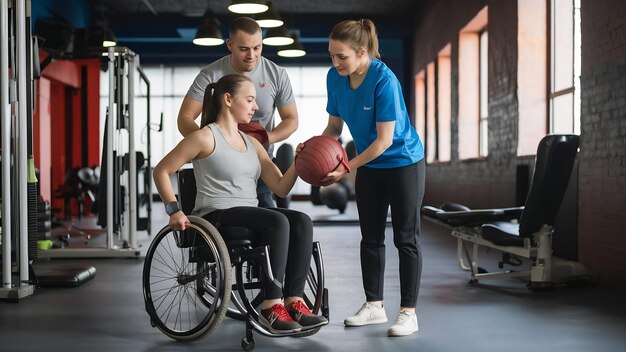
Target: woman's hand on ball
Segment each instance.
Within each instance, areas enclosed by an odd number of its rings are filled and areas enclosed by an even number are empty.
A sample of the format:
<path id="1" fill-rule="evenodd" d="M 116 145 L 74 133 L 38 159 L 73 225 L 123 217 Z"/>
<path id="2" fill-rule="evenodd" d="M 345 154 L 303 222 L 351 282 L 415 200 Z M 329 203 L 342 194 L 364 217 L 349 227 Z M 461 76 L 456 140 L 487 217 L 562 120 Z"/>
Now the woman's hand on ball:
<path id="1" fill-rule="evenodd" d="M 326 177 L 321 180 L 323 184 L 323 186 L 327 186 L 334 183 L 338 182 L 346 173 L 347 175 L 347 171 L 344 166 L 340 164 L 335 170 L 327 174 Z"/>
<path id="2" fill-rule="evenodd" d="M 296 146 L 295 151 L 295 156 L 299 155 L 298 154 L 302 149 L 304 147 L 304 143 L 300 143 Z"/>

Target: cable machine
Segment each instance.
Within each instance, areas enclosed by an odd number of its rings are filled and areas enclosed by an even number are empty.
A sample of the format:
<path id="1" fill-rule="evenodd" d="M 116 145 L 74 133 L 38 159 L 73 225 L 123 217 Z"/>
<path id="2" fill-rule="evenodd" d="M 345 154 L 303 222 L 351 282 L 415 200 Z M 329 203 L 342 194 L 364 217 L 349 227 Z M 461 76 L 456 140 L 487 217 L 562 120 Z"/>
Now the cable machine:
<path id="1" fill-rule="evenodd" d="M 150 83 L 140 66 L 138 55 L 126 47 L 110 47 L 102 54 L 107 61 L 108 83 L 108 102 L 106 112 L 100 180 L 98 190 L 97 212 L 98 224 L 106 230 L 106 246 L 102 248 L 91 247 L 85 248 L 65 248 L 40 252 L 40 256 L 45 257 L 83 258 L 90 257 L 138 257 L 140 253 L 137 244 L 137 231 L 144 230 L 151 234 L 152 184 L 151 177 L 151 156 Z M 146 126 L 147 132 L 146 154 L 138 150 L 134 137 L 142 132 L 141 126 L 136 125 L 135 104 L 135 85 L 139 78 L 147 86 L 147 115 Z"/>
<path id="2" fill-rule="evenodd" d="M 33 72 L 30 27 L 30 1 L 20 0 L 14 2 L 6 1 L 0 2 L 0 97 L 2 190 L 1 206 L 2 226 L 2 286 L 0 290 L 0 299 L 16 300 L 33 294 L 34 288 L 29 279 L 29 262 L 38 252 L 29 253 L 29 233 L 36 231 L 36 206 L 36 183 L 32 151 L 32 102 L 32 84 Z M 34 217 L 34 226 L 28 221 Z M 28 193 L 34 189 L 34 196 Z M 36 245 L 31 239 L 30 246 Z M 14 277 L 14 268 L 18 277 Z M 30 204 L 34 198 L 35 204 Z"/>
<path id="3" fill-rule="evenodd" d="M 0 277 L 2 281 L 0 288 L 0 299 L 17 300 L 33 294 L 37 285 L 41 284 L 32 267 L 33 261 L 38 258 L 138 257 L 137 231 L 146 231 L 151 236 L 152 185 L 151 167 L 150 82 L 140 66 L 138 55 L 124 47 L 112 47 L 97 57 L 105 61 L 109 79 L 109 94 L 107 108 L 101 166 L 104 177 L 100 177 L 98 211 L 98 223 L 106 232 L 106 245 L 99 247 L 56 248 L 38 251 L 37 242 L 39 238 L 38 217 L 39 186 L 35 171 L 35 151 L 33 140 L 34 81 L 41 75 L 38 40 L 31 34 L 31 0 L 11 0 L 0 2 L 0 167 L 1 178 L 0 199 Z M 147 117 L 143 128 L 135 113 L 135 84 L 141 88 L 146 87 Z M 143 139 L 143 131 L 147 131 L 147 144 Z M 141 138 L 141 146 L 135 142 L 136 138 Z"/>

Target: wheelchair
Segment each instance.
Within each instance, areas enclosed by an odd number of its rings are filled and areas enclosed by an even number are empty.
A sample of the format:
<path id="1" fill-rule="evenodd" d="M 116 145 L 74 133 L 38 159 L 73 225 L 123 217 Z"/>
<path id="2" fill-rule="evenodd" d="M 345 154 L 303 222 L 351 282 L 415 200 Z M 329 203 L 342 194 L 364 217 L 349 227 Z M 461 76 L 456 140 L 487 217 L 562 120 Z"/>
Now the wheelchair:
<path id="1" fill-rule="evenodd" d="M 254 247 L 254 234 L 242 227 L 216 227 L 203 218 L 189 215 L 190 227 L 183 231 L 173 231 L 167 225 L 157 233 L 147 251 L 144 263 L 142 280 L 145 308 L 150 318 L 150 324 L 174 340 L 188 342 L 201 340 L 213 332 L 225 317 L 245 321 L 246 333 L 241 342 L 241 347 L 246 351 L 251 351 L 255 346 L 253 331 L 269 337 L 300 337 L 313 335 L 319 331 L 319 327 L 292 333 L 273 333 L 258 323 L 259 314 L 257 308 L 264 299 L 261 290 L 263 277 L 273 281 L 267 246 Z M 303 298 L 314 314 L 321 314 L 329 320 L 328 291 L 324 285 L 324 272 L 322 252 L 319 242 L 314 242 L 311 263 Z M 179 195 L 182 210 L 188 215 L 191 211 L 195 197 L 195 180 L 192 169 L 182 169 L 178 171 Z"/>

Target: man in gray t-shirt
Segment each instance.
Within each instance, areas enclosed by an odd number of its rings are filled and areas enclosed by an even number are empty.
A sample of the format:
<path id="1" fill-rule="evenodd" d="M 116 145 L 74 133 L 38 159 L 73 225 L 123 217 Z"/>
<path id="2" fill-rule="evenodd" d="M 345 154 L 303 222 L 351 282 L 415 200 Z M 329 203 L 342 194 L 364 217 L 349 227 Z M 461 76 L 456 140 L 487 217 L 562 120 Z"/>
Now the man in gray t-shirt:
<path id="1" fill-rule="evenodd" d="M 289 78 L 284 68 L 261 56 L 262 50 L 262 36 L 261 29 L 253 19 L 246 17 L 239 17 L 232 22 L 230 28 L 230 37 L 226 43 L 231 54 L 220 59 L 203 68 L 195 79 L 182 103 L 178 116 L 178 129 L 184 136 L 200 128 L 195 121 L 201 113 L 203 98 L 206 86 L 227 74 L 238 73 L 248 76 L 255 85 L 257 96 L 256 100 L 259 108 L 252 120 L 258 122 L 268 130 L 269 144 L 268 153 L 273 157 L 273 144 L 286 139 L 298 128 L 298 114 Z M 274 202 L 269 189 L 259 178 L 257 192 L 260 207 L 274 207 Z M 275 127 L 274 112 L 277 108 L 281 121 Z"/>

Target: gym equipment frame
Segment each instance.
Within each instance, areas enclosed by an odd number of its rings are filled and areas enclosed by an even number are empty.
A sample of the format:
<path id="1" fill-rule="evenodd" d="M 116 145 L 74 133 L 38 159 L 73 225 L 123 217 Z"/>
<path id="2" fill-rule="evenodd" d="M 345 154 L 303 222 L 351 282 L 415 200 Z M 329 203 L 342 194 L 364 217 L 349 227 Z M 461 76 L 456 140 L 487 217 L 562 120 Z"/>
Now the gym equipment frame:
<path id="1" fill-rule="evenodd" d="M 150 83 L 139 63 L 139 56 L 126 47 L 117 46 L 108 48 L 103 54 L 108 60 L 109 91 L 102 160 L 103 175 L 100 179 L 98 198 L 98 222 L 106 231 L 106 248 L 91 247 L 54 249 L 41 252 L 42 257 L 84 258 L 89 257 L 137 257 L 141 254 L 137 247 L 137 228 L 147 229 L 150 235 L 151 210 L 152 204 L 151 190 L 150 139 L 151 130 L 149 89 Z M 138 182 L 138 156 L 143 154 L 137 151 L 135 140 L 136 128 L 134 106 L 134 98 L 137 73 L 148 88 L 147 95 L 148 113 L 146 127 L 148 136 L 147 141 L 147 157 L 144 161 L 148 164 L 142 167 L 143 177 L 143 196 L 147 209 L 147 218 L 142 218 L 141 225 L 138 221 L 138 200 L 140 200 Z M 114 243 L 115 238 L 119 239 L 118 243 Z"/>
<path id="2" fill-rule="evenodd" d="M 34 174 L 34 166 L 29 151 L 32 140 L 32 130 L 28 130 L 32 122 L 32 106 L 29 101 L 32 97 L 32 55 L 30 31 L 30 1 L 0 1 L 0 113 L 2 137 L 2 160 L 2 212 L 2 286 L 0 290 L 0 299 L 16 300 L 34 294 L 34 285 L 30 284 L 29 275 L 29 192 Z M 17 283 L 13 283 L 12 266 L 16 268 L 19 278 Z M 18 239 L 14 244 L 12 238 Z"/>
<path id="3" fill-rule="evenodd" d="M 552 289 L 557 284 L 577 284 L 589 281 L 589 276 L 581 263 L 553 256 L 552 241 L 555 220 L 569 182 L 579 145 L 579 135 L 547 135 L 540 141 L 537 152 L 534 172 L 530 189 L 524 207 L 472 210 L 459 204 L 451 203 L 438 208 L 430 206 L 424 206 L 421 211 L 424 218 L 451 228 L 453 236 L 457 238 L 457 261 L 462 270 L 469 271 L 471 276 L 469 283 L 474 284 L 482 280 L 521 277 L 530 277 L 529 289 L 535 291 Z M 529 259 L 532 265 L 530 270 L 516 271 L 487 272 L 478 265 L 478 251 L 480 247 L 494 249 L 503 253 L 503 258 L 499 265 L 500 269 L 506 264 L 517 265 L 519 257 Z M 466 250 L 465 244 L 471 246 L 471 254 Z M 465 263 L 464 252 L 467 258 Z"/>

